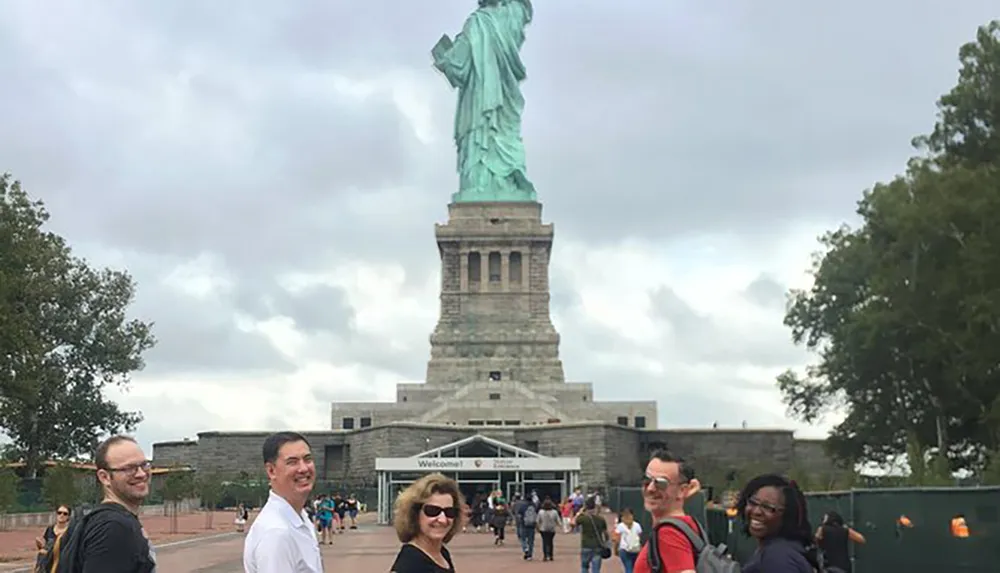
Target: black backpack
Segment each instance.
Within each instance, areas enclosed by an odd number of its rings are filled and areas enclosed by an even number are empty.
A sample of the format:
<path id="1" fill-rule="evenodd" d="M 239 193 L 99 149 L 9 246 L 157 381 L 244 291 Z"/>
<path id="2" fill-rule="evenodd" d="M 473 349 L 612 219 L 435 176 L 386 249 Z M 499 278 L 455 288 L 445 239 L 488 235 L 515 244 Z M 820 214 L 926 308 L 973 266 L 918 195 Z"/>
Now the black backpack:
<path id="1" fill-rule="evenodd" d="M 101 512 L 115 510 L 108 504 L 99 504 L 95 506 L 86 505 L 79 507 L 74 510 L 66 531 L 58 537 L 52 547 L 48 548 L 45 554 L 39 558 L 36 568 L 36 573 L 73 573 L 78 561 L 78 556 L 87 522 L 94 515 Z"/>

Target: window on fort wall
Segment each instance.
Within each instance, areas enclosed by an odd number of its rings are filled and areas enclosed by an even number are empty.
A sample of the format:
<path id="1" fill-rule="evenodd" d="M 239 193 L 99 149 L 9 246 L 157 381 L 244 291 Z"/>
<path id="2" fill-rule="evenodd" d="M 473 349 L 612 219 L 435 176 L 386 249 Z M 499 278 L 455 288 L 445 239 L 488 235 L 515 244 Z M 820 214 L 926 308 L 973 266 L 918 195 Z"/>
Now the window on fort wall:
<path id="1" fill-rule="evenodd" d="M 537 453 L 538 453 L 539 449 L 539 441 L 535 440 L 528 440 L 530 441 L 525 441 L 524 445 L 524 449 Z"/>
<path id="2" fill-rule="evenodd" d="M 492 400 L 500 400 L 501 398 L 501 394 L 499 393 L 490 393 L 489 395 L 489 399 Z"/>
<path id="3" fill-rule="evenodd" d="M 481 255 L 477 252 L 470 252 L 468 255 L 468 281 L 477 283 L 481 281 Z"/>
<path id="4" fill-rule="evenodd" d="M 469 420 L 468 423 L 469 426 L 484 426 L 485 424 L 483 420 Z"/>
<path id="5" fill-rule="evenodd" d="M 522 279 L 522 256 L 520 252 L 513 251 L 509 255 L 509 283 L 520 283 Z"/>
<path id="6" fill-rule="evenodd" d="M 489 282 L 500 282 L 502 274 L 501 254 L 498 252 L 490 252 L 488 256 L 489 276 Z"/>
<path id="7" fill-rule="evenodd" d="M 361 417 L 360 420 L 360 427 L 362 428 L 366 428 L 371 427 L 372 423 L 372 418 L 370 417 Z"/>
<path id="8" fill-rule="evenodd" d="M 645 416 L 636 416 L 635 419 L 635 424 L 634 424 L 636 428 L 645 428 L 646 426 L 646 420 Z"/>
<path id="9" fill-rule="evenodd" d="M 510 426 L 517 426 L 521 425 L 521 421 L 519 420 L 505 420 L 503 425 Z"/>
<path id="10" fill-rule="evenodd" d="M 501 381 L 502 377 L 502 375 L 501 371 L 492 371 L 489 373 L 489 377 L 490 381 Z"/>
<path id="11" fill-rule="evenodd" d="M 503 425 L 503 421 L 501 420 L 488 420 L 485 425 L 492 426 L 501 426 Z"/>
<path id="12" fill-rule="evenodd" d="M 620 416 L 618 417 L 617 418 L 617 424 L 623 426 L 628 426 L 628 417 L 626 416 Z"/>
<path id="13" fill-rule="evenodd" d="M 350 429 L 354 429 L 354 417 L 346 417 L 342 419 L 342 428 L 346 430 Z"/>

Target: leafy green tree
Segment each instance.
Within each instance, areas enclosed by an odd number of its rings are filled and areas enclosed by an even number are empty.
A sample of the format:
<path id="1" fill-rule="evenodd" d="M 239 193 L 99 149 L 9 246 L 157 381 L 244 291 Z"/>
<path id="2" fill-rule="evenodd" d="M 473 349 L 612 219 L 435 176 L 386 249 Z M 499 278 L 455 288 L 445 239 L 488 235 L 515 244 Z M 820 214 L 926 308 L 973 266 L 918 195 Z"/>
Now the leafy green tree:
<path id="1" fill-rule="evenodd" d="M 20 489 L 21 480 L 14 471 L 8 468 L 0 469 L 0 530 L 6 529 L 6 521 L 5 516 L 10 513 L 17 507 Z"/>
<path id="2" fill-rule="evenodd" d="M 788 370 L 776 381 L 792 416 L 812 423 L 832 409 L 843 409 L 847 416 L 834 430 L 829 442 L 833 453 L 844 460 L 883 462 L 907 455 L 913 471 L 924 472 L 924 479 L 949 480 L 952 469 L 980 467 L 987 451 L 996 451 L 1000 437 L 1000 370 L 996 366 L 995 353 L 1000 336 L 1000 225 L 1000 155 L 992 151 L 1000 140 L 993 120 L 1000 105 L 1000 24 L 994 22 L 980 29 L 976 41 L 961 48 L 962 68 L 958 85 L 939 101 L 940 117 L 932 135 L 915 140 L 928 154 L 911 161 L 905 174 L 865 193 L 856 210 L 863 223 L 856 228 L 843 227 L 820 238 L 824 253 L 814 263 L 812 288 L 794 292 L 785 319 L 795 341 L 818 353 L 819 362 L 801 375 Z"/>
<path id="3" fill-rule="evenodd" d="M 42 483 L 42 496 L 49 507 L 55 508 L 61 505 L 73 506 L 80 500 L 82 493 L 79 484 L 79 472 L 67 464 L 59 464 L 46 470 Z"/>
<path id="4" fill-rule="evenodd" d="M 182 500 L 191 498 L 196 493 L 196 487 L 193 473 L 189 471 L 179 470 L 169 472 L 164 480 L 162 488 L 162 496 L 164 500 L 166 512 L 170 519 L 170 533 L 177 533 L 178 529 L 178 521 L 179 505 Z"/>
<path id="5" fill-rule="evenodd" d="M 976 40 L 963 45 L 959 52 L 960 67 L 959 80 L 955 88 L 941 98 L 937 104 L 939 112 L 938 120 L 932 133 L 915 139 L 914 144 L 917 148 L 924 149 L 941 164 L 945 166 L 959 164 L 969 167 L 1000 164 L 1000 97 L 1000 20 L 994 20 L 977 30 Z"/>
<path id="6" fill-rule="evenodd" d="M 90 454 L 99 436 L 133 429 L 142 417 L 137 413 L 123 411 L 102 392 L 106 386 L 127 387 L 130 373 L 143 368 L 142 353 L 154 345 L 149 324 L 127 318 L 127 309 L 134 296 L 134 283 L 126 272 L 92 268 L 84 260 L 74 257 L 64 239 L 44 228 L 49 216 L 42 203 L 32 199 L 8 173 L 0 176 L 0 278 L 0 428 L 11 440 L 13 453 L 26 464 L 26 476 L 33 479 L 45 458 L 70 459 Z"/>
<path id="7" fill-rule="evenodd" d="M 206 510 L 206 529 L 211 529 L 213 525 L 213 516 L 217 505 L 223 493 L 223 479 L 219 475 L 212 473 L 198 474 L 195 479 L 195 487 L 196 493 L 200 498 L 203 506 Z"/>

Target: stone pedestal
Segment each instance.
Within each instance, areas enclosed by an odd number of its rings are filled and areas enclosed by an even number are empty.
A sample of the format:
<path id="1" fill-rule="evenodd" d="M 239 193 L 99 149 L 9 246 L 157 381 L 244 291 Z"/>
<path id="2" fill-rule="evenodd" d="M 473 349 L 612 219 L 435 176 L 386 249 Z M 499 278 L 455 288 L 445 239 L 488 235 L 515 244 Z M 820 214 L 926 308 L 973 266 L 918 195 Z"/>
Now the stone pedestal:
<path id="1" fill-rule="evenodd" d="M 449 222 L 435 228 L 442 265 L 441 307 L 439 321 L 430 338 L 431 352 L 426 381 L 427 386 L 457 386 L 498 377 L 531 386 L 566 382 L 559 356 L 559 336 L 551 322 L 548 268 L 554 233 L 553 226 L 541 222 L 542 205 L 536 202 L 505 203 L 452 203 L 449 207 Z"/>

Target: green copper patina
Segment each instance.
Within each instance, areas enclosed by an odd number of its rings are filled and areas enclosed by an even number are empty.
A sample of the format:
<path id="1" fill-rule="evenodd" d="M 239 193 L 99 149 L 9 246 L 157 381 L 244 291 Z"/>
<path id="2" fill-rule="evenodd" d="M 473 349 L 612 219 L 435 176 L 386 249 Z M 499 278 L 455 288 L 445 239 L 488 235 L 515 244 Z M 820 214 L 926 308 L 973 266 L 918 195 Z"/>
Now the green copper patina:
<path id="1" fill-rule="evenodd" d="M 454 131 L 458 157 L 457 166 L 460 178 L 459 192 L 452 195 L 453 202 L 524 202 L 536 200 L 536 191 L 526 175 L 525 152 L 521 134 L 521 123 L 524 101 L 520 85 L 527 75 L 519 52 L 525 38 L 525 28 L 532 18 L 533 10 L 530 0 L 479 0 L 479 6 L 467 20 L 462 31 L 453 41 L 445 34 L 432 49 L 434 65 L 459 92 Z"/>

